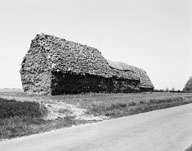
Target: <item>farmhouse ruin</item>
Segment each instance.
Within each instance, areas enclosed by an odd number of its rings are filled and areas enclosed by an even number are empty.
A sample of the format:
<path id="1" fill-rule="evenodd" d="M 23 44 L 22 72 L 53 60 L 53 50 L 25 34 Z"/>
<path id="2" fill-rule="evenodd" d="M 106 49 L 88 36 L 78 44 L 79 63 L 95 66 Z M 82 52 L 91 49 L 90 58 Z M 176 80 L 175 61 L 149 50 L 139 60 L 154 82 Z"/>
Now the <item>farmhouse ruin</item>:
<path id="1" fill-rule="evenodd" d="M 22 62 L 22 66 L 20 71 L 22 84 L 24 91 L 28 93 L 39 94 L 49 94 L 53 95 L 66 94 L 72 94 L 93 92 L 116 93 L 120 92 L 127 93 L 131 92 L 152 91 L 154 87 L 145 71 L 136 67 L 131 66 L 124 63 L 107 60 L 102 56 L 101 52 L 94 48 L 88 46 L 73 42 L 53 36 L 43 34 L 39 34 L 32 40 L 31 45 L 29 50 L 25 56 Z"/>

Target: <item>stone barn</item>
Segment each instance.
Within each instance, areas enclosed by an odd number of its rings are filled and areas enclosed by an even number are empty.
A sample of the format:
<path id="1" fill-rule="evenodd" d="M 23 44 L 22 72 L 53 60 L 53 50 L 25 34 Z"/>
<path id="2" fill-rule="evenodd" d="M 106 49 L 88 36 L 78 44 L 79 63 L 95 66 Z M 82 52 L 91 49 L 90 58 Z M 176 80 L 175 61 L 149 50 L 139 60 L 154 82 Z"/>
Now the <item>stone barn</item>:
<path id="1" fill-rule="evenodd" d="M 185 92 L 190 92 L 191 94 L 192 90 L 192 78 L 191 76 L 185 85 L 184 89 L 182 90 Z"/>
<path id="2" fill-rule="evenodd" d="M 21 79 L 23 88 L 25 92 L 35 94 L 49 94 L 53 95 L 66 94 L 73 94 L 94 92 L 99 93 L 99 92 L 108 93 L 124 93 L 146 91 L 153 91 L 153 85 L 145 71 L 136 67 L 131 66 L 124 63 L 107 60 L 102 56 L 101 52 L 94 48 L 88 46 L 73 42 L 53 36 L 43 34 L 39 34 L 32 40 L 30 48 L 24 58 L 22 62 L 22 66 L 20 71 L 21 75 Z"/>

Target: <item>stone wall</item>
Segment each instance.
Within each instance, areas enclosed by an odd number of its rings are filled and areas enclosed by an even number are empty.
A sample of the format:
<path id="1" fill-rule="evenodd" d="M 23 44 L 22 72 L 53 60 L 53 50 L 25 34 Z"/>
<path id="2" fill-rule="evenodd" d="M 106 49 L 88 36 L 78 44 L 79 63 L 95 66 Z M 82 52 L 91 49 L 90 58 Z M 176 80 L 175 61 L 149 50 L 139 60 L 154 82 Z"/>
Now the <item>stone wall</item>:
<path id="1" fill-rule="evenodd" d="M 53 36 L 41 34 L 39 34 L 32 40 L 30 48 L 23 60 L 21 71 L 20 69 L 22 83 L 24 91 L 29 93 L 46 94 L 78 93 L 95 92 L 138 92 L 142 86 L 146 91 L 149 88 L 153 89 L 153 86 L 145 71 L 140 69 L 136 70 L 121 70 L 117 68 L 113 68 L 109 63 L 96 48 L 88 47 L 88 46 L 73 42 Z"/>
<path id="2" fill-rule="evenodd" d="M 22 62 L 22 66 L 20 71 L 22 84 L 24 91 L 33 94 L 33 93 L 38 94 L 45 94 L 51 92 L 50 90 L 51 78 L 51 73 L 47 63 L 47 59 L 44 53 L 43 49 L 39 48 L 40 49 L 36 49 L 36 47 L 31 47 L 30 49 L 24 58 Z"/>

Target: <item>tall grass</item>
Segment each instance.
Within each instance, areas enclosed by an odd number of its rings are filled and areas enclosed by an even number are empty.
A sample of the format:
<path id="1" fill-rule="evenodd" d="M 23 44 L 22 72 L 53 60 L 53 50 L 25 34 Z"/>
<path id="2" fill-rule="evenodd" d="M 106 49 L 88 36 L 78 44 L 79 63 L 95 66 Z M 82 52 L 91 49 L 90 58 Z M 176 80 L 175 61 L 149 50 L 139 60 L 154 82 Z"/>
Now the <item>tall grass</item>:
<path id="1" fill-rule="evenodd" d="M 46 113 L 46 109 L 42 107 L 41 106 L 38 102 L 23 102 L 12 100 L 8 100 L 0 98 L 0 139 L 5 138 L 9 138 L 13 137 L 26 135 L 27 133 L 30 134 L 32 129 L 31 125 L 39 125 L 45 122 L 42 118 Z"/>
<path id="2" fill-rule="evenodd" d="M 22 102 L 14 100 L 8 100 L 0 98 L 0 119 L 2 119 L 16 116 L 20 116 L 35 117 L 39 117 L 43 116 L 42 113 L 43 113 L 40 108 L 40 104 L 37 102 Z"/>
<path id="3" fill-rule="evenodd" d="M 26 101 L 22 102 L 13 100 L 9 100 L 0 98 L 0 140 L 10 138 L 23 136 L 33 134 L 60 128 L 78 124 L 83 122 L 85 121 L 79 121 L 74 119 L 74 117 L 66 116 L 66 117 L 54 120 L 44 120 L 43 116 L 47 115 L 47 109 L 41 104 L 37 102 L 30 102 Z"/>

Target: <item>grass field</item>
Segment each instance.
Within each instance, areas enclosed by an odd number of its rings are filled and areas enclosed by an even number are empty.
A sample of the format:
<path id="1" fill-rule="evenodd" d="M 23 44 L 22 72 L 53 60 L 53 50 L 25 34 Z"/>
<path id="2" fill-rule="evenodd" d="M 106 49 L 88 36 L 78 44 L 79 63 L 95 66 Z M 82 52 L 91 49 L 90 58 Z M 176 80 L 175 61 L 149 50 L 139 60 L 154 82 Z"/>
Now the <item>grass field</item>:
<path id="1" fill-rule="evenodd" d="M 106 117 L 102 119 L 108 119 L 131 115 L 165 108 L 181 105 L 185 104 L 192 103 L 192 93 L 172 93 L 166 92 L 142 93 L 122 94 L 124 93 L 110 94 L 97 94 L 75 95 L 68 95 L 48 96 L 44 96 L 26 95 L 25 93 L 16 91 L 12 92 L 0 92 L 0 98 L 7 99 L 7 100 L 14 99 L 17 101 L 23 102 L 27 101 L 32 102 L 34 101 L 45 107 L 44 110 L 45 111 L 47 106 L 48 112 L 40 117 L 30 117 L 11 114 L 13 116 L 0 119 L 0 139 L 9 138 L 43 132 L 51 130 L 89 122 L 94 122 L 95 117 Z M 53 114 L 52 110 L 54 110 L 54 118 L 47 119 L 44 117 Z M 93 118 L 86 119 L 90 116 L 93 116 Z"/>

